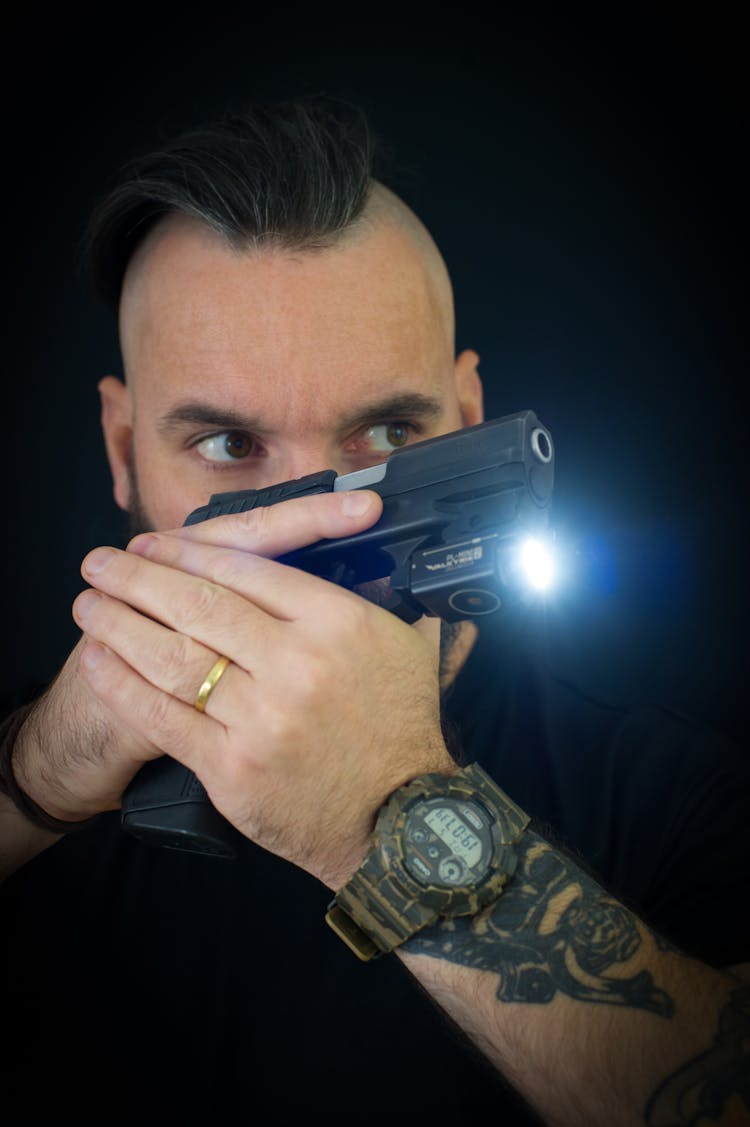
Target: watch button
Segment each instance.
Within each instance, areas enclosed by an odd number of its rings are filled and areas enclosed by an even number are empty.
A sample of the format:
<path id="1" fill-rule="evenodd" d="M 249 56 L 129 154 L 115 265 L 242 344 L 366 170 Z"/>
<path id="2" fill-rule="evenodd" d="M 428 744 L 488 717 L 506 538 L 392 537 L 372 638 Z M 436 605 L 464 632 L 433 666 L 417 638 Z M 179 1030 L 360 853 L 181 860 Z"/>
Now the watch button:
<path id="1" fill-rule="evenodd" d="M 438 874 L 441 880 L 448 884 L 459 884 L 463 879 L 465 875 L 465 867 L 461 861 L 455 858 L 446 858 L 440 864 L 438 870 Z"/>

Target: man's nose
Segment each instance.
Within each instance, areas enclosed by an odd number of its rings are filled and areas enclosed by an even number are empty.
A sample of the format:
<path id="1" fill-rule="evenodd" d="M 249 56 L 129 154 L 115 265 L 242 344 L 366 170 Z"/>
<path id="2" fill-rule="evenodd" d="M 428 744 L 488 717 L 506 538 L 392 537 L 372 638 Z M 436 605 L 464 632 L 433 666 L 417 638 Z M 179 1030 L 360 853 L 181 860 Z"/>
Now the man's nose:
<path id="1" fill-rule="evenodd" d="M 288 449 L 280 456 L 274 469 L 277 475 L 274 481 L 281 482 L 299 478 L 325 470 L 333 470 L 338 474 L 348 472 L 340 452 L 328 443 L 321 442 L 307 445 L 303 448 Z"/>

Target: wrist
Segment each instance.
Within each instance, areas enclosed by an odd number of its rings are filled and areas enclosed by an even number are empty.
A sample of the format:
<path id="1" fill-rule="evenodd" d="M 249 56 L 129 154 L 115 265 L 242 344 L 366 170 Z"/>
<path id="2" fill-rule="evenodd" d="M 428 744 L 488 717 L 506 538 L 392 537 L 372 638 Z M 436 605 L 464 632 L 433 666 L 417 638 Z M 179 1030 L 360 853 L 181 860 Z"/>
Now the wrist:
<path id="1" fill-rule="evenodd" d="M 95 817 L 73 815 L 56 801 L 47 791 L 40 793 L 37 782 L 40 772 L 35 776 L 29 765 L 40 745 L 37 729 L 38 714 L 44 705 L 35 702 L 19 710 L 5 721 L 0 732 L 0 789 L 27 822 L 48 834 L 59 835 L 83 828 L 94 821 Z"/>
<path id="2" fill-rule="evenodd" d="M 459 766 L 448 750 L 440 733 L 434 738 L 427 738 L 422 749 L 421 762 L 413 764 L 407 772 L 403 771 L 391 781 L 389 789 L 376 800 L 377 804 L 365 816 L 364 824 L 354 844 L 348 849 L 344 863 L 338 863 L 324 883 L 336 893 L 355 875 L 375 847 L 376 843 L 376 826 L 382 812 L 394 796 L 416 778 L 428 773 L 435 777 L 450 777 L 459 770 Z"/>

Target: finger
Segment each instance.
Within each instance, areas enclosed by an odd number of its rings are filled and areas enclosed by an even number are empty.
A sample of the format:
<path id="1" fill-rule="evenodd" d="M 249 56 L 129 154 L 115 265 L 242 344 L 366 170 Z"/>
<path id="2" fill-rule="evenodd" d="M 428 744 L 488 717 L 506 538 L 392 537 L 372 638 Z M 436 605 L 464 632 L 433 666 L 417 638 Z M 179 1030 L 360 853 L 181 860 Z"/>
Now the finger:
<path id="1" fill-rule="evenodd" d="M 331 594 L 331 585 L 320 578 L 284 564 L 242 551 L 182 539 L 173 534 L 148 534 L 127 550 L 154 563 L 205 579 L 240 595 L 268 614 L 282 621 L 293 621 L 309 611 L 314 602 Z"/>
<path id="2" fill-rule="evenodd" d="M 217 517 L 210 520 L 168 531 L 183 540 L 197 542 L 238 549 L 268 558 L 273 558 L 323 539 L 338 538 L 351 535 L 374 524 L 382 512 L 382 498 L 371 490 L 354 490 L 338 493 L 328 493 L 298 498 L 240 513 Z M 136 537 L 128 547 L 132 549 L 143 537 Z"/>
<path id="3" fill-rule="evenodd" d="M 178 760 L 201 777 L 207 755 L 219 753 L 225 731 L 223 725 L 206 713 L 199 713 L 195 708 L 156 688 L 138 674 L 119 655 L 98 643 L 90 643 L 84 647 L 81 657 L 81 674 L 99 699 L 146 743 Z"/>
<path id="4" fill-rule="evenodd" d="M 267 660 L 269 655 L 277 652 L 282 624 L 251 601 L 216 583 L 114 548 L 98 548 L 85 558 L 82 565 L 82 574 L 96 589 L 215 652 L 226 656 L 246 670 L 253 669 L 259 656 Z M 304 576 L 291 568 L 284 568 L 291 577 Z M 266 561 L 267 566 L 279 568 L 284 566 Z"/>
<path id="5" fill-rule="evenodd" d="M 102 643 L 117 654 L 134 670 L 155 687 L 193 706 L 201 685 L 220 655 L 190 638 L 179 634 L 140 614 L 127 605 L 93 590 L 86 590 L 77 597 L 73 605 L 73 616 L 78 624 L 92 640 Z M 219 702 L 226 689 L 217 685 L 217 695 Z M 212 715 L 216 703 L 212 701 Z"/>

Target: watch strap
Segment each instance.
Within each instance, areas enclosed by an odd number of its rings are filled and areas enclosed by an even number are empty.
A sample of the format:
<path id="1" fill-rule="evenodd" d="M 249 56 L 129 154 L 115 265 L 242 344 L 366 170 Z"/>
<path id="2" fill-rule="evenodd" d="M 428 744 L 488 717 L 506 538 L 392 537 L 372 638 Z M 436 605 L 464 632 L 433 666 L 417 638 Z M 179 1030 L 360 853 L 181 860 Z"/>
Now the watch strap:
<path id="1" fill-rule="evenodd" d="M 358 956 L 365 960 L 390 951 L 401 944 L 416 932 L 436 920 L 438 914 L 436 910 L 420 903 L 400 885 L 393 872 L 388 870 L 381 850 L 376 847 L 367 857 L 360 868 L 339 892 L 329 908 L 326 918 L 329 925 Z"/>

